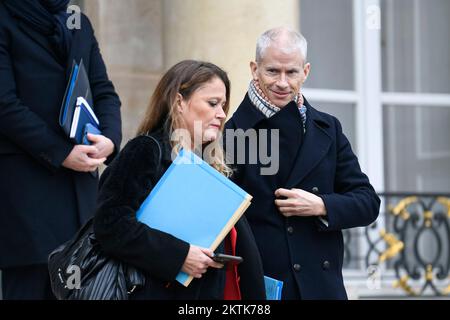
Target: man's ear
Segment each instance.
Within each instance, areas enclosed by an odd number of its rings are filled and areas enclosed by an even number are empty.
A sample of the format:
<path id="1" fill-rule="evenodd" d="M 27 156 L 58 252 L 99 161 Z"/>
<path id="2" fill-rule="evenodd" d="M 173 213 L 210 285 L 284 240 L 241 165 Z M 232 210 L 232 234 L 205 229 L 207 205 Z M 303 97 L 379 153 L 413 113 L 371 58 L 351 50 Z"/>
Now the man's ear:
<path id="1" fill-rule="evenodd" d="M 251 61 L 250 63 L 250 67 L 253 79 L 253 80 L 257 80 L 258 78 L 257 72 L 258 70 L 258 66 L 256 62 Z"/>
<path id="2" fill-rule="evenodd" d="M 311 64 L 310 63 L 306 63 L 303 68 L 304 76 L 304 81 L 306 81 L 306 80 L 309 75 L 311 67 Z"/>

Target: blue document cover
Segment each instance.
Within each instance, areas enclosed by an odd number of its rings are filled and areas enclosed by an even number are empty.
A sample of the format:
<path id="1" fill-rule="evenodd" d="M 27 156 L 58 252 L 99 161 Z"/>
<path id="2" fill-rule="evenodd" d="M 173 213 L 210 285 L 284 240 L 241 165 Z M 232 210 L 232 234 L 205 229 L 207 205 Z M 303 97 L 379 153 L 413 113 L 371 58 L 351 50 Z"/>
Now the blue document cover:
<path id="1" fill-rule="evenodd" d="M 281 296 L 282 292 L 283 282 L 272 278 L 267 276 L 264 276 L 265 287 L 266 293 L 266 299 L 269 300 L 281 300 Z"/>
<path id="2" fill-rule="evenodd" d="M 89 104 L 91 108 L 93 107 L 92 94 L 91 93 L 89 79 L 85 68 L 83 64 L 83 60 L 81 60 L 79 64 L 73 63 L 71 74 L 68 83 L 64 97 L 62 103 L 60 111 L 59 120 L 60 125 L 63 129 L 65 133 L 69 136 L 72 128 L 72 123 L 76 109 L 77 105 L 77 100 L 80 96 Z"/>
<path id="3" fill-rule="evenodd" d="M 239 187 L 193 153 L 182 149 L 179 154 L 143 203 L 136 214 L 138 220 L 151 227 L 168 233 L 191 244 L 215 250 L 248 207 L 252 197 Z M 180 271 L 176 280 L 187 287 L 193 278 Z"/>
<path id="4" fill-rule="evenodd" d="M 99 127 L 99 122 L 94 112 L 86 100 L 82 97 L 78 97 L 75 109 L 71 126 L 70 134 L 70 138 L 77 144 L 89 144 L 89 140 L 85 139 L 85 135 L 88 131 L 90 133 L 101 134 Z"/>

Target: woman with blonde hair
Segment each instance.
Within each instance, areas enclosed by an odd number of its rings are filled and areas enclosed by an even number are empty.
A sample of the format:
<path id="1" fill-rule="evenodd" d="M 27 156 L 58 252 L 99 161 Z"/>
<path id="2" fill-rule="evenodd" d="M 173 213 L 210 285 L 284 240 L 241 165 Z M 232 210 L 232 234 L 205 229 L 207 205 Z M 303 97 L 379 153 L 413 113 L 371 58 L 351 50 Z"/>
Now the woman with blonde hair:
<path id="1" fill-rule="evenodd" d="M 173 66 L 162 78 L 158 84 L 152 97 L 144 119 L 138 129 L 137 136 L 128 142 L 117 158 L 105 171 L 101 177 L 98 206 L 94 222 L 95 234 L 103 250 L 108 254 L 140 269 L 146 276 L 145 287 L 133 293 L 129 299 L 265 299 L 263 273 L 259 253 L 249 226 L 244 216 L 239 220 L 231 232 L 215 252 L 241 255 L 245 261 L 237 266 L 225 266 L 212 260 L 214 254 L 211 250 L 192 245 L 171 235 L 141 223 L 136 218 L 136 212 L 144 200 L 172 162 L 173 158 L 181 148 L 187 148 L 203 156 L 204 160 L 225 176 L 229 176 L 231 172 L 224 160 L 224 153 L 219 140 L 229 108 L 230 86 L 227 74 L 214 64 L 199 61 L 185 60 Z M 187 288 L 174 280 L 180 270 L 195 278 Z"/>

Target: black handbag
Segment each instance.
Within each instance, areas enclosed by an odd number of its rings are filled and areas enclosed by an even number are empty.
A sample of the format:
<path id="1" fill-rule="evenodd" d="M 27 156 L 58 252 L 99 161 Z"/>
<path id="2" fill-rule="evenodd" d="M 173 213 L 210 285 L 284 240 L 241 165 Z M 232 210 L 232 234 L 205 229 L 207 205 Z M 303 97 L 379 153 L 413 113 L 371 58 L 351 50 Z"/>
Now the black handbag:
<path id="1" fill-rule="evenodd" d="M 57 299 L 62 300 L 127 300 L 129 295 L 135 290 L 145 285 L 145 277 L 139 270 L 118 260 L 112 258 L 103 253 L 93 231 L 93 217 L 78 231 L 75 237 L 59 247 L 50 254 L 48 260 L 48 265 L 52 290 Z"/>
<path id="2" fill-rule="evenodd" d="M 106 255 L 102 250 L 100 245 L 95 237 L 93 226 L 93 217 L 77 232 L 75 237 L 59 247 L 50 254 L 48 260 L 48 265 L 52 290 L 57 299 L 64 300 L 128 300 L 129 295 L 145 285 L 145 277 L 139 270 L 132 266 Z M 150 135 L 145 135 L 155 141 L 159 150 L 159 171 L 162 157 L 162 151 L 158 141 Z"/>

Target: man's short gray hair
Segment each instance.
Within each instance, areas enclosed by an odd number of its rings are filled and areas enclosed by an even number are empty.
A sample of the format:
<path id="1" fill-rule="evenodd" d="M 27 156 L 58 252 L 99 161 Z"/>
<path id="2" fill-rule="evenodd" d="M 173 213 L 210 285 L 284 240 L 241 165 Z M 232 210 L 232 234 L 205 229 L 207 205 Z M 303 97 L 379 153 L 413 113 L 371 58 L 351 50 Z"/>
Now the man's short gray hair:
<path id="1" fill-rule="evenodd" d="M 256 62 L 259 63 L 263 57 L 265 51 L 269 46 L 275 42 L 280 39 L 280 36 L 285 36 L 287 41 L 285 41 L 283 46 L 277 48 L 289 53 L 298 49 L 305 63 L 307 55 L 307 42 L 305 38 L 298 32 L 292 29 L 285 27 L 278 27 L 266 31 L 258 38 L 256 48 Z"/>

